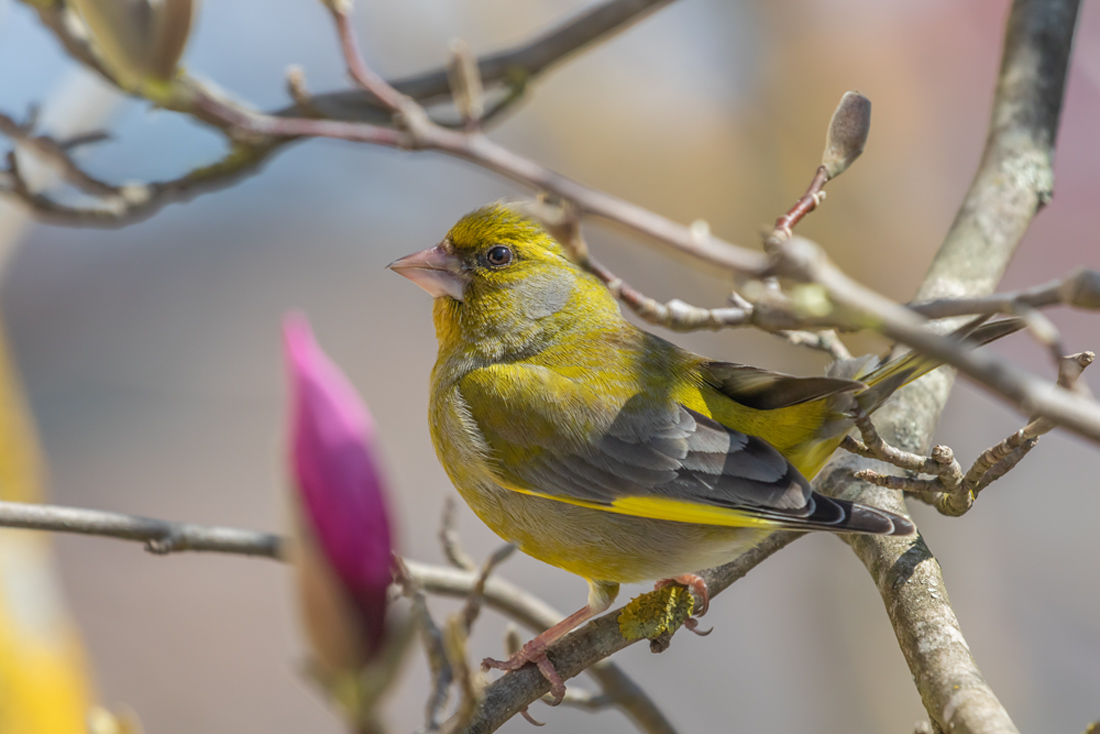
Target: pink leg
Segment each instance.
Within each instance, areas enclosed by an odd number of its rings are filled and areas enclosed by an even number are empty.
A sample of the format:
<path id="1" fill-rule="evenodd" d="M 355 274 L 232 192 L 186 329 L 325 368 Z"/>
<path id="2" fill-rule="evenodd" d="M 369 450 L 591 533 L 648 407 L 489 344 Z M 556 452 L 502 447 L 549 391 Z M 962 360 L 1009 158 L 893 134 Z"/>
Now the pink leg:
<path id="1" fill-rule="evenodd" d="M 522 646 L 520 650 L 504 661 L 488 658 L 482 660 L 482 668 L 487 670 L 491 668 L 509 671 L 517 670 L 529 663 L 534 663 L 551 686 L 551 693 L 554 699 L 554 705 L 561 702 L 565 694 L 565 683 L 547 656 L 547 650 L 552 644 L 575 628 L 609 608 L 618 592 L 618 584 L 589 581 L 590 590 L 588 603 L 585 607 L 570 615 Z"/>

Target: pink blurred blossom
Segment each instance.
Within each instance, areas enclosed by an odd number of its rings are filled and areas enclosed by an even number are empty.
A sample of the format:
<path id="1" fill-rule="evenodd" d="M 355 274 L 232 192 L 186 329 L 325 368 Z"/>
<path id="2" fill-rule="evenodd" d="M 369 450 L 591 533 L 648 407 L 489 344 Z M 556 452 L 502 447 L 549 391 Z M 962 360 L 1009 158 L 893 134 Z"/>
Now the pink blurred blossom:
<path id="1" fill-rule="evenodd" d="M 392 534 L 375 426 L 367 409 L 345 376 L 317 345 L 306 317 L 294 313 L 283 320 L 284 346 L 293 403 L 290 442 L 291 472 L 298 499 L 299 580 L 308 631 L 321 662 L 343 667 L 362 664 L 378 652 L 385 630 L 386 593 L 392 578 Z"/>

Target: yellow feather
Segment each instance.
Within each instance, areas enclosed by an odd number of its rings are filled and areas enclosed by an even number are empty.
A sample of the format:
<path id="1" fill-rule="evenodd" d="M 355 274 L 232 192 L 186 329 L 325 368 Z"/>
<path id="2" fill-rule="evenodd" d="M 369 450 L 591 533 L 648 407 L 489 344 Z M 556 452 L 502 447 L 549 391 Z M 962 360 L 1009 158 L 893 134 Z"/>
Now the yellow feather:
<path id="1" fill-rule="evenodd" d="M 519 493 L 595 510 L 635 517 L 722 527 L 741 528 L 762 528 L 775 529 L 783 524 L 734 509 L 707 505 L 663 497 L 627 497 L 616 500 L 609 504 L 596 503 L 574 498 L 546 494 L 501 483 L 506 488 Z"/>

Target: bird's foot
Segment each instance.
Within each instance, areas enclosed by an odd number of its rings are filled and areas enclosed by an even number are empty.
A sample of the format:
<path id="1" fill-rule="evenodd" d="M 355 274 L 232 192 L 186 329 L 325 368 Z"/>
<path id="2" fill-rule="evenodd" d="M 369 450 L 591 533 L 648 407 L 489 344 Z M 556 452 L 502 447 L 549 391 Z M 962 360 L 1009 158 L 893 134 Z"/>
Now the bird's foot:
<path id="1" fill-rule="evenodd" d="M 701 576 L 689 573 L 666 579 L 659 580 L 655 585 L 655 591 L 673 584 L 678 584 L 687 587 L 699 601 L 699 611 L 685 621 L 683 626 L 690 631 L 700 636 L 709 635 L 713 628 L 703 631 L 698 629 L 698 620 L 694 617 L 702 617 L 709 609 L 709 594 L 706 582 Z"/>
<path id="2" fill-rule="evenodd" d="M 654 588 L 658 590 L 673 584 L 678 584 L 687 587 L 700 602 L 700 607 L 698 613 L 694 616 L 704 616 L 709 607 L 709 594 L 706 582 L 701 576 L 689 573 L 670 578 L 657 581 Z"/>
<path id="3" fill-rule="evenodd" d="M 557 705 L 563 700 L 566 690 L 564 681 L 546 654 L 548 645 L 537 638 L 524 645 L 521 649 L 504 661 L 486 657 L 482 662 L 482 670 L 495 669 L 510 671 L 515 671 L 530 663 L 535 664 L 544 677 L 550 684 L 550 691 L 553 701 L 549 705 Z"/>

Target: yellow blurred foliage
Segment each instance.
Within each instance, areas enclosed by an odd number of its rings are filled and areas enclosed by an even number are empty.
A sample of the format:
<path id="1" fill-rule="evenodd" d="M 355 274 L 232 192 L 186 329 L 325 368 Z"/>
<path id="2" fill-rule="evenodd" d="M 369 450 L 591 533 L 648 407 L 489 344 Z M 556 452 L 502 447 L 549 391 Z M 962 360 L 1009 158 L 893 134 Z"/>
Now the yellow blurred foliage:
<path id="1" fill-rule="evenodd" d="M 0 732 L 16 734 L 66 734 L 86 731 L 85 721 L 90 699 L 84 652 L 77 630 L 67 615 L 57 584 L 47 535 L 38 532 L 0 529 Z M 8 356 L 5 337 L 0 331 L 0 499 L 12 501 L 40 501 L 43 493 L 42 473 L 36 438 L 26 409 L 20 383 Z"/>

